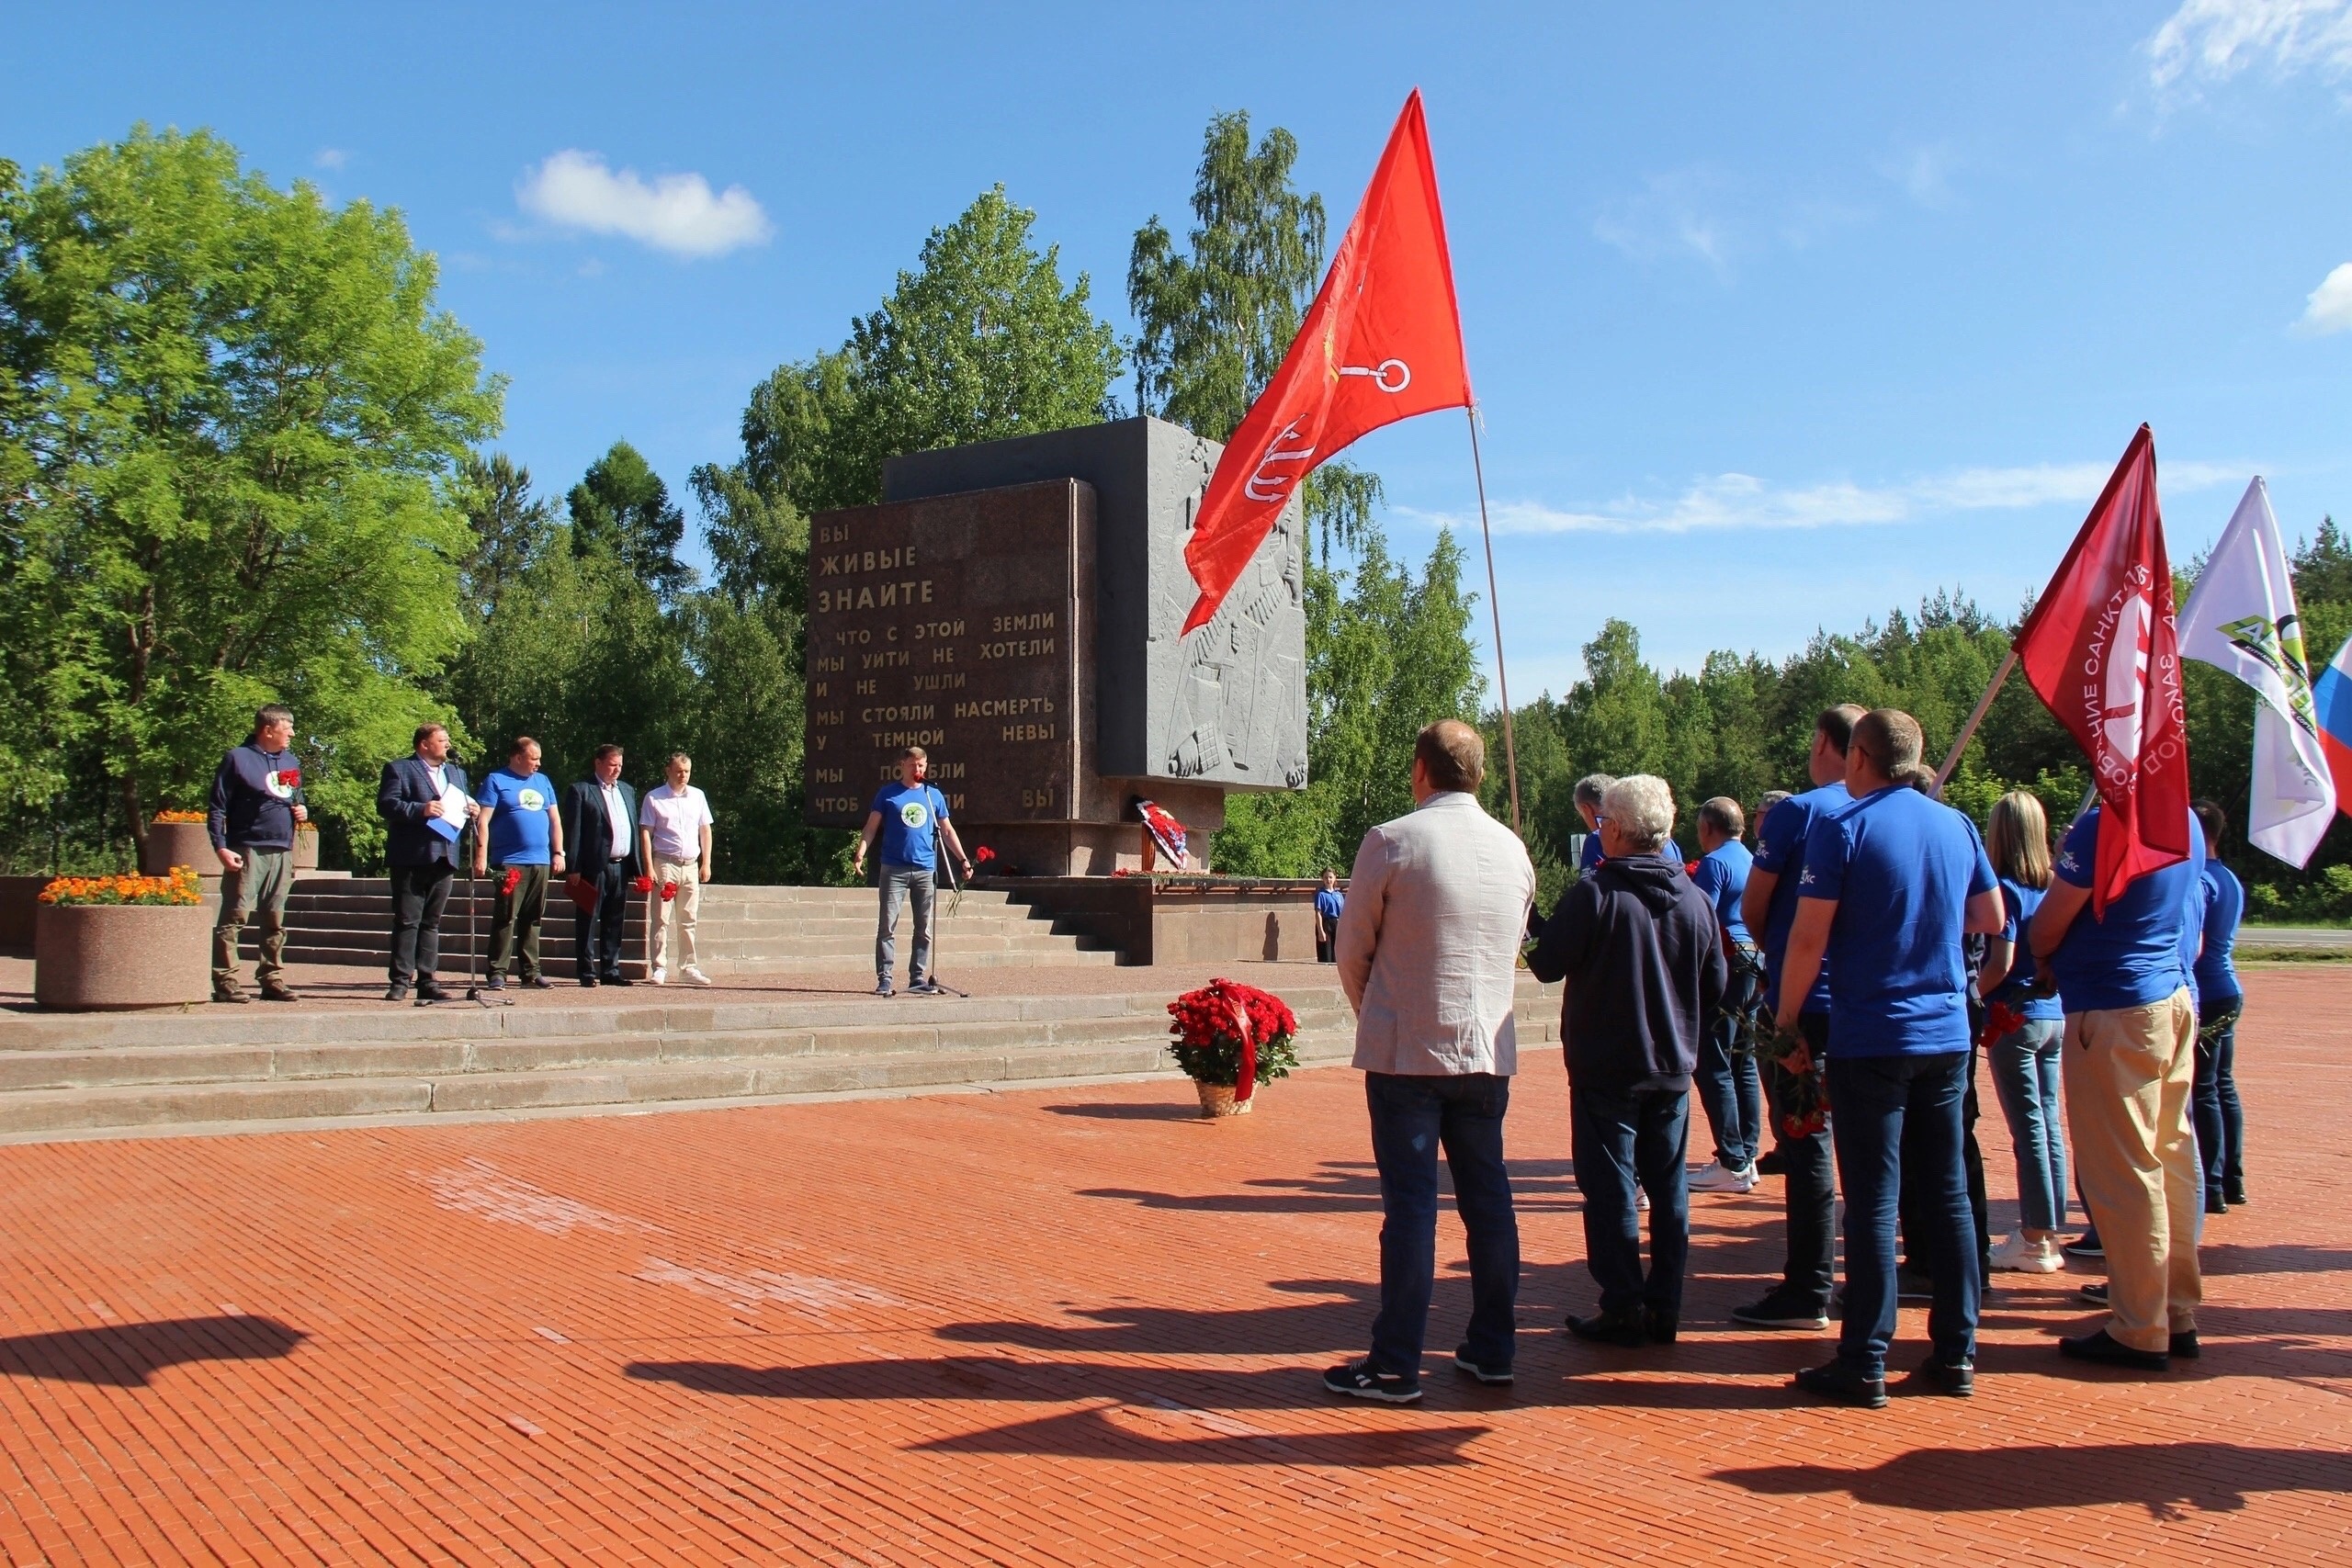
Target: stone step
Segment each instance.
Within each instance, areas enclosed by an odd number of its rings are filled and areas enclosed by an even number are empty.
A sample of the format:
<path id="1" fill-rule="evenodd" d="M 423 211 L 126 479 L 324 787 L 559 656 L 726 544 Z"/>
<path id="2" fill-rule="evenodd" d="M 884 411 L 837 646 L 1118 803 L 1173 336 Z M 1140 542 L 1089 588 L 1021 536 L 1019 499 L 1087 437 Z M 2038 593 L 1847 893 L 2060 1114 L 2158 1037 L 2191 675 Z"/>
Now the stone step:
<path id="1" fill-rule="evenodd" d="M 716 908 L 732 912 L 771 911 L 780 916 L 805 909 L 835 908 L 872 909 L 877 897 L 873 886 L 791 886 L 710 883 L 702 887 L 701 907 L 707 912 Z M 388 899 L 391 886 L 386 878 L 305 878 L 298 880 L 288 897 L 289 908 L 300 902 L 314 902 L 324 908 Z M 967 889 L 961 895 L 966 908 L 1018 908 L 1004 889 Z M 486 900 L 494 897 L 493 874 L 475 880 L 473 897 Z M 451 903 L 459 903 L 468 896 L 464 878 L 453 885 Z M 641 904 L 642 896 L 631 895 Z"/>

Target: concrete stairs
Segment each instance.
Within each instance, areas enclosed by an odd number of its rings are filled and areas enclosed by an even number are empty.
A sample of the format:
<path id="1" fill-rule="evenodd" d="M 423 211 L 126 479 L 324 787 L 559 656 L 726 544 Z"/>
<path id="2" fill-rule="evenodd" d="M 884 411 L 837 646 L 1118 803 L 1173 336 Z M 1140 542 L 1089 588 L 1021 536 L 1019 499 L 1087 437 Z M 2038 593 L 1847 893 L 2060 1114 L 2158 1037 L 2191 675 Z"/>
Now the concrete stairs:
<path id="1" fill-rule="evenodd" d="M 877 896 L 869 888 L 711 886 L 701 890 L 697 936 L 701 966 L 717 980 L 739 980 L 865 970 L 871 966 Z M 1003 892 L 967 892 L 951 917 L 943 896 L 935 921 L 941 972 L 970 968 L 1116 964 L 1118 955 L 1105 945 L 1012 902 Z M 390 958 L 390 891 L 385 878 L 303 878 L 288 898 L 288 959 L 294 963 L 381 968 Z M 444 974 L 458 975 L 486 952 L 494 907 L 493 884 L 483 878 L 469 896 L 460 880 L 442 920 Z M 550 891 L 540 942 L 543 969 L 553 978 L 574 979 L 577 910 L 558 886 Z M 646 972 L 646 899 L 632 897 L 626 929 L 624 974 L 641 979 Z M 911 952 L 911 916 L 901 914 L 898 958 L 902 970 Z M 243 949 L 252 958 L 257 938 L 248 926 Z"/>
<path id="2" fill-rule="evenodd" d="M 1140 990 L 1130 982 L 1093 995 L 976 998 L 519 1006 L 358 1007 L 333 1011 L 237 1008 L 168 1013 L 0 1016 L 0 1143 L 173 1131 L 243 1131 L 327 1118 L 429 1122 L 445 1116 L 557 1113 L 1168 1072 L 1166 987 Z M 1277 987 L 1301 1019 L 1300 1055 L 1307 1064 L 1348 1059 L 1353 1021 L 1328 970 L 1301 968 L 1300 982 Z M 1521 978 L 1521 1038 L 1529 1048 L 1557 1038 L 1557 997 Z"/>

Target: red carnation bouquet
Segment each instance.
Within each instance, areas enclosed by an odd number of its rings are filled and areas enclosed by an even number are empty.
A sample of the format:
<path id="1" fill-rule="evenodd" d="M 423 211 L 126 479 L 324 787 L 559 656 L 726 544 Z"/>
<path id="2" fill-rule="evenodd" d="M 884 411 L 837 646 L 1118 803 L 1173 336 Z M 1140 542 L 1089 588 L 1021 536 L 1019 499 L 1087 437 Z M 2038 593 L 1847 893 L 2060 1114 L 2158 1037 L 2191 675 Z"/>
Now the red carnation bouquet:
<path id="1" fill-rule="evenodd" d="M 1237 1101 L 1247 1102 L 1257 1085 L 1285 1076 L 1299 1064 L 1294 1043 L 1298 1027 L 1295 1013 L 1279 997 L 1260 988 L 1219 978 L 1204 987 L 1184 993 L 1168 1006 L 1175 1042 L 1170 1048 L 1182 1071 L 1198 1083 L 1233 1087 Z"/>
<path id="2" fill-rule="evenodd" d="M 1826 1125 L 1830 1106 L 1821 1062 L 1814 1056 L 1806 1042 L 1798 1032 L 1781 1029 L 1771 1016 L 1759 1009 L 1755 1036 L 1756 1053 L 1761 1060 L 1777 1065 L 1792 1077 L 1786 1112 L 1780 1117 L 1781 1130 L 1788 1138 L 1798 1138 L 1820 1132 Z"/>

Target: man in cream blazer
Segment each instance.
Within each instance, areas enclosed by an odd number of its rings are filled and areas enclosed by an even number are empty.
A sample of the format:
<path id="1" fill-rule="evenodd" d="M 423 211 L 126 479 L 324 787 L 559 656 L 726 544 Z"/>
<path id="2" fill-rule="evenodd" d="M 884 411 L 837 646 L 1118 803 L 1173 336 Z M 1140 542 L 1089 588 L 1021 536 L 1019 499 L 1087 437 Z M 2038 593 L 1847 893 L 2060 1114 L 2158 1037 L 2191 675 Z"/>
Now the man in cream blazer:
<path id="1" fill-rule="evenodd" d="M 1419 1365 L 1434 1274 L 1438 1150 L 1442 1145 L 1468 1236 L 1474 1314 L 1454 1365 L 1485 1384 L 1509 1384 L 1514 1358 L 1513 1318 L 1521 1257 L 1501 1132 L 1517 1057 L 1512 1007 L 1516 964 L 1534 890 L 1534 870 L 1520 840 L 1484 811 L 1474 795 L 1484 774 L 1484 741 L 1469 724 L 1445 719 L 1419 732 L 1413 762 L 1414 813 L 1370 830 L 1357 855 L 1337 937 L 1339 977 L 1358 1016 L 1354 1066 L 1363 1071 L 1383 1202 L 1381 1306 L 1367 1358 L 1327 1371 L 1324 1386 L 1335 1393 L 1399 1404 L 1420 1401 Z"/>

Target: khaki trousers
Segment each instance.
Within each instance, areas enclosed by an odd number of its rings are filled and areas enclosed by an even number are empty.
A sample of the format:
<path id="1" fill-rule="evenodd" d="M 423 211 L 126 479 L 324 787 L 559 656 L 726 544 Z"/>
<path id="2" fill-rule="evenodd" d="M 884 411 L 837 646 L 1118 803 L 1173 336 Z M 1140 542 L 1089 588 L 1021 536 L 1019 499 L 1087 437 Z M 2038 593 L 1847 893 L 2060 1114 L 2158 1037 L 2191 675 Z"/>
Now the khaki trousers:
<path id="1" fill-rule="evenodd" d="M 2202 1291 L 2196 1246 L 2205 1191 L 2190 1118 L 2195 1056 L 2195 1013 L 2185 987 L 2165 1000 L 2143 1007 L 2067 1013 L 2063 1051 L 2065 1112 L 2074 1145 L 2077 1179 L 2107 1257 L 2110 1337 L 2137 1350 L 2164 1352 L 2172 1333 L 2194 1331 Z"/>
<path id="2" fill-rule="evenodd" d="M 291 851 L 237 847 L 245 863 L 241 869 L 222 872 L 220 905 L 214 928 L 212 977 L 215 995 L 234 994 L 238 988 L 239 949 L 243 923 L 258 916 L 260 933 L 255 975 L 256 984 L 266 992 L 283 986 L 286 908 L 293 877 Z"/>
<path id="3" fill-rule="evenodd" d="M 699 886 L 697 860 L 672 861 L 655 858 L 651 874 L 654 884 L 651 967 L 671 979 L 697 964 L 696 939 Z M 675 885 L 674 897 L 665 904 L 659 898 L 660 888 L 664 882 Z"/>

